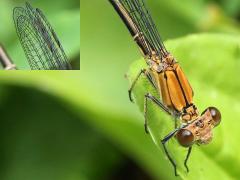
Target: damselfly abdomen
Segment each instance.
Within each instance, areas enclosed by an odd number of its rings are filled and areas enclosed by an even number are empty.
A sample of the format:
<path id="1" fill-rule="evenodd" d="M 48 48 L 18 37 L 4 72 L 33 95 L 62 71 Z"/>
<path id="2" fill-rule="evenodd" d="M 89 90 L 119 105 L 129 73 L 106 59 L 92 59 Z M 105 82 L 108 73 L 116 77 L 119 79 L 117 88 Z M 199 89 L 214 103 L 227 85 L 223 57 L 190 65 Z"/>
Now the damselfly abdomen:
<path id="1" fill-rule="evenodd" d="M 148 101 L 152 102 L 159 106 L 164 111 L 174 118 L 178 118 L 180 122 L 179 128 L 175 122 L 175 129 L 167 135 L 161 140 L 164 150 L 167 156 L 174 168 L 175 175 L 177 175 L 176 163 L 167 151 L 166 142 L 170 139 L 175 136 L 182 147 L 188 147 L 188 152 L 185 159 L 184 164 L 188 172 L 187 163 L 193 144 L 206 144 L 210 142 L 212 138 L 212 129 L 220 123 L 221 119 L 221 115 L 217 108 L 213 107 L 209 107 L 200 115 L 197 108 L 193 102 L 193 91 L 189 82 L 188 81 L 176 59 L 167 51 L 162 41 L 155 25 L 148 10 L 147 9 L 144 0 L 110 0 L 111 3 L 120 16 L 130 32 L 133 38 L 139 47 L 149 68 L 141 70 L 132 84 L 129 90 L 129 95 L 131 102 L 132 100 L 131 92 L 140 76 L 144 74 L 158 93 L 160 98 L 153 96 L 149 92 L 145 94 L 144 105 L 145 129 L 148 133 L 147 117 Z"/>

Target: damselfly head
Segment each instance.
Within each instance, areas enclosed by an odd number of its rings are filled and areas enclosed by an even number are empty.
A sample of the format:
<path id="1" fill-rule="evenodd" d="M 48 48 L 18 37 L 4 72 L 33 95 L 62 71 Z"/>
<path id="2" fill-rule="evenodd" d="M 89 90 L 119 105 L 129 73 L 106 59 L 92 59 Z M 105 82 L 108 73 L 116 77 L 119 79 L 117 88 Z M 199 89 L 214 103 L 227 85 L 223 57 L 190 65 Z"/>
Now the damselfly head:
<path id="1" fill-rule="evenodd" d="M 221 114 L 219 110 L 217 108 L 213 107 L 208 107 L 201 115 L 201 116 L 177 132 L 176 137 L 180 145 L 184 147 L 189 147 L 193 145 L 195 143 L 200 145 L 201 144 L 207 144 L 211 142 L 213 136 L 212 131 L 212 129 L 218 125 L 220 125 L 219 124 L 221 120 Z"/>
<path id="2" fill-rule="evenodd" d="M 202 112 L 201 116 L 205 116 L 204 115 L 208 117 L 209 117 L 208 125 L 209 123 L 209 125 L 211 124 L 215 127 L 219 125 L 221 121 L 221 114 L 219 110 L 215 107 L 209 107 L 204 111 Z"/>
<path id="3" fill-rule="evenodd" d="M 189 147 L 193 145 L 194 141 L 194 135 L 191 131 L 191 130 L 183 128 L 184 129 L 181 129 L 177 132 L 176 137 L 180 145 L 182 145 L 184 147 Z"/>

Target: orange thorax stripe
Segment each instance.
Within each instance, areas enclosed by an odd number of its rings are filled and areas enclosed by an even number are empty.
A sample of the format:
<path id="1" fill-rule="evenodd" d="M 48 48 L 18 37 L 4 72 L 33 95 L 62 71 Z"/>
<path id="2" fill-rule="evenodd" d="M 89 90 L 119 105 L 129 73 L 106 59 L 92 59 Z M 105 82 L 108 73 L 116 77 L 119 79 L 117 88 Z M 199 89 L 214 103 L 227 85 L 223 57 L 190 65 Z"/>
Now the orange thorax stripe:
<path id="1" fill-rule="evenodd" d="M 180 112 L 186 107 L 193 103 L 193 92 L 191 87 L 187 79 L 182 70 L 178 64 L 174 64 L 173 67 L 167 69 L 159 74 L 159 79 L 161 95 L 163 103 L 169 107 L 170 108 L 176 110 Z"/>

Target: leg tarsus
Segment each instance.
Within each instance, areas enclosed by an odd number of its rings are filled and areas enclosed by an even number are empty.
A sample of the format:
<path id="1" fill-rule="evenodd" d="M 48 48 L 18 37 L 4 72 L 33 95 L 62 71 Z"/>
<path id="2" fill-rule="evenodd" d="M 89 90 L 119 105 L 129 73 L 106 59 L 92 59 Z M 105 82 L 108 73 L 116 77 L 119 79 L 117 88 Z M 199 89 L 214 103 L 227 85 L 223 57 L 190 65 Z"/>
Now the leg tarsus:
<path id="1" fill-rule="evenodd" d="M 177 128 L 177 119 L 175 117 L 174 122 L 174 127 Z"/>
<path id="2" fill-rule="evenodd" d="M 145 122 L 144 126 L 146 134 L 149 134 L 148 126 Z"/>
<path id="3" fill-rule="evenodd" d="M 166 147 L 166 142 L 172 138 L 176 133 L 178 131 L 180 131 L 178 130 L 182 128 L 177 128 L 174 130 L 164 137 L 165 138 L 161 140 L 162 146 L 163 144 L 164 151 L 167 156 L 168 159 L 171 163 L 174 168 L 175 177 L 176 176 L 178 176 L 177 170 L 177 166 L 176 164 L 170 155 Z"/>
<path id="4" fill-rule="evenodd" d="M 184 165 L 187 171 L 188 174 L 189 170 L 189 169 L 187 165 L 188 160 L 191 153 L 192 147 L 192 146 L 188 148 L 187 156 L 186 157 L 184 161 Z"/>
<path id="5" fill-rule="evenodd" d="M 149 93 L 148 92 L 145 96 L 145 98 L 151 100 L 153 102 L 163 110 L 170 115 L 171 115 L 171 113 L 169 109 L 160 101 L 154 96 Z"/>
<path id="6" fill-rule="evenodd" d="M 169 114 L 170 116 L 171 114 L 171 113 L 166 106 L 162 103 L 155 97 L 153 96 L 149 93 L 147 93 L 146 95 L 145 93 L 144 104 L 144 117 L 145 121 L 144 128 L 145 126 L 145 131 L 148 135 L 149 131 L 148 130 L 148 124 L 147 115 L 148 103 L 147 105 L 148 100 L 151 100 L 153 102 L 163 110 Z"/>
<path id="7" fill-rule="evenodd" d="M 132 98 L 132 90 L 129 89 L 128 92 L 129 96 L 129 100 L 133 103 L 134 103 L 134 100 Z"/>
<path id="8" fill-rule="evenodd" d="M 176 163 L 174 161 L 169 154 L 165 144 L 167 142 L 163 140 L 161 142 L 163 146 L 165 154 L 166 154 L 174 169 L 174 172 L 175 176 L 178 176 Z"/>
<path id="9" fill-rule="evenodd" d="M 148 92 L 145 96 L 144 101 L 144 121 L 145 119 L 144 124 L 145 131 L 148 135 L 149 131 L 148 130 L 147 115 L 147 106 L 148 108 L 147 103 L 147 99 L 148 101 L 147 96 L 149 94 Z"/>
<path id="10" fill-rule="evenodd" d="M 128 91 L 129 98 L 131 102 L 135 102 L 134 101 L 132 97 L 132 91 L 135 86 L 136 83 L 141 75 L 141 74 L 146 72 L 146 69 L 141 69 L 141 70 L 136 77 L 130 87 Z"/>

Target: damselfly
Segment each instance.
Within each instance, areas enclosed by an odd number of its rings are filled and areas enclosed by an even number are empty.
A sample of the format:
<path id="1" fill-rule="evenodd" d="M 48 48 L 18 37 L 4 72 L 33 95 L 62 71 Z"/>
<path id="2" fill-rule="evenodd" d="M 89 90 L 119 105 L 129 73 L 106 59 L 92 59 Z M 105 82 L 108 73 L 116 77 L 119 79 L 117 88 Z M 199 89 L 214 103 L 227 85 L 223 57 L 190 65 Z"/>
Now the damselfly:
<path id="1" fill-rule="evenodd" d="M 30 65 L 31 69 L 35 70 L 39 70 L 43 69 L 48 70 L 68 70 L 72 69 L 70 64 L 65 53 L 61 44 L 56 34 L 40 9 L 36 8 L 35 10 L 29 3 L 26 3 L 26 7 L 18 7 L 14 8 L 13 13 L 13 17 L 17 33 L 26 56 Z"/>
<path id="2" fill-rule="evenodd" d="M 188 168 L 187 163 L 193 144 L 208 144 L 212 138 L 212 129 L 220 123 L 221 119 L 221 115 L 218 109 L 214 107 L 209 107 L 200 115 L 197 108 L 193 102 L 193 91 L 190 84 L 176 60 L 166 49 L 161 39 L 156 27 L 146 6 L 144 0 L 109 0 L 127 27 L 140 49 L 149 68 L 141 70 L 132 84 L 129 90 L 129 97 L 132 102 L 131 92 L 140 76 L 144 74 L 148 80 L 159 94 L 160 98 L 155 97 L 149 93 L 145 93 L 144 106 L 145 129 L 148 134 L 148 126 L 147 117 L 148 101 L 152 102 L 159 106 L 164 111 L 173 117 L 180 119 L 180 124 L 179 128 L 175 122 L 175 129 L 167 135 L 161 140 L 164 150 L 167 156 L 174 168 L 175 175 L 177 175 L 176 163 L 170 155 L 166 146 L 166 142 L 170 139 L 175 136 L 179 143 L 184 147 L 188 147 L 188 152 L 185 159 L 184 164 L 188 173 Z"/>

